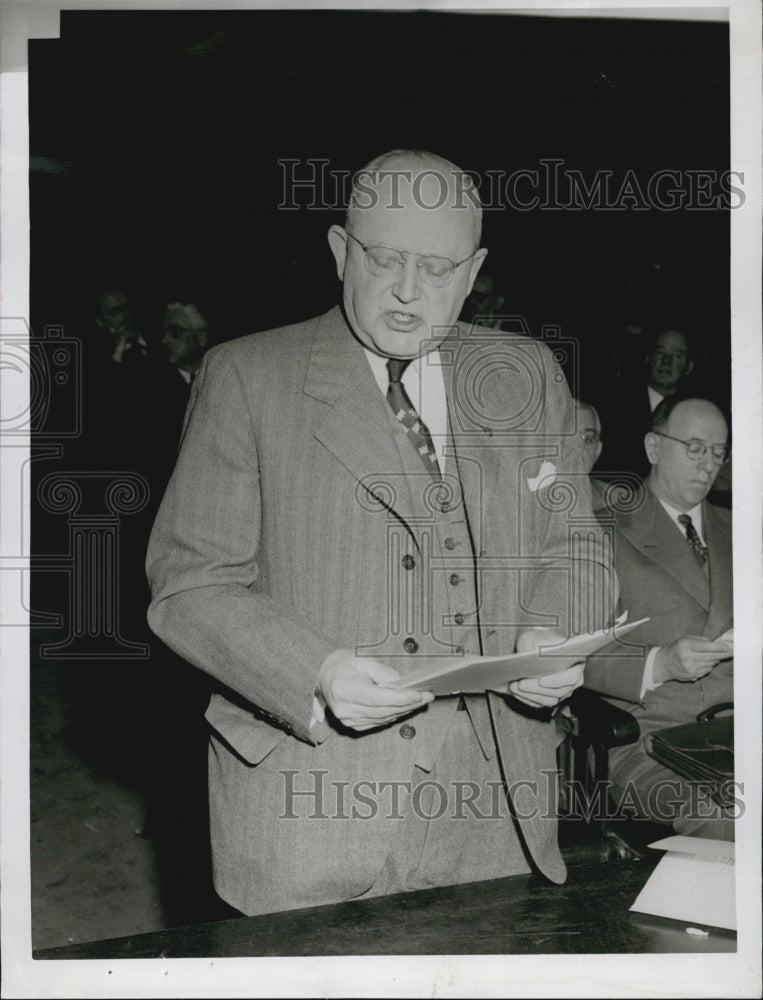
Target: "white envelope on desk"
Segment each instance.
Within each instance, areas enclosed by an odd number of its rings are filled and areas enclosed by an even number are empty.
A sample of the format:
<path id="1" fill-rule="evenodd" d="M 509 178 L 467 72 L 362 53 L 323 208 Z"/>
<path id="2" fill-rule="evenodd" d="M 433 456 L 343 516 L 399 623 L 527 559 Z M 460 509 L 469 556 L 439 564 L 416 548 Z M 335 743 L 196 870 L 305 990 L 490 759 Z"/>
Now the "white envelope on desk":
<path id="1" fill-rule="evenodd" d="M 387 686 L 397 688 L 430 691 L 436 695 L 502 690 L 511 681 L 557 673 L 579 662 L 616 638 L 622 636 L 649 619 L 645 618 L 624 625 L 625 618 L 623 614 L 613 628 L 577 635 L 555 645 L 544 646 L 533 652 L 489 657 L 476 656 L 462 657 L 427 658 L 423 667 Z"/>
<path id="2" fill-rule="evenodd" d="M 651 848 L 667 850 L 630 910 L 683 921 L 693 925 L 697 923 L 733 930 L 737 929 L 735 897 L 735 846 L 733 842 L 702 838 L 674 836 L 649 844 Z"/>

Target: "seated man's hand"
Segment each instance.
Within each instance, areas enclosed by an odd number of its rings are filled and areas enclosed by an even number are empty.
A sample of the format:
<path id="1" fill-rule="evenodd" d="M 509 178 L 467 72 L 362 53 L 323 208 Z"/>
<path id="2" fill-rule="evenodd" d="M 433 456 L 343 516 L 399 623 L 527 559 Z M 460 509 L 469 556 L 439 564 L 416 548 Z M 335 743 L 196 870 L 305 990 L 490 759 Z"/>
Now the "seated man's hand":
<path id="1" fill-rule="evenodd" d="M 732 647 L 726 642 L 710 640 L 702 637 L 690 636 L 680 639 L 660 649 L 655 656 L 653 672 L 655 681 L 662 683 L 667 680 L 676 680 L 682 682 L 693 682 L 708 674 L 719 661 L 728 657 L 733 651 Z"/>
<path id="2" fill-rule="evenodd" d="M 534 678 L 528 678 L 510 683 L 508 687 L 509 693 L 524 703 L 532 707 L 553 707 L 566 698 L 583 683 L 584 662 L 562 671 Z M 519 633 L 516 644 L 518 653 L 532 652 L 543 646 L 554 646 L 564 641 L 565 637 L 553 630 L 542 628 L 524 629 Z M 549 660 L 549 665 L 553 665 L 553 660 Z"/>
<path id="3" fill-rule="evenodd" d="M 318 686 L 323 699 L 334 715 L 344 725 L 359 732 L 386 725 L 434 700 L 434 695 L 429 692 L 393 689 L 385 685 L 400 678 L 399 672 L 372 657 L 357 657 L 351 649 L 339 649 L 330 654 L 321 666 L 318 677 Z"/>

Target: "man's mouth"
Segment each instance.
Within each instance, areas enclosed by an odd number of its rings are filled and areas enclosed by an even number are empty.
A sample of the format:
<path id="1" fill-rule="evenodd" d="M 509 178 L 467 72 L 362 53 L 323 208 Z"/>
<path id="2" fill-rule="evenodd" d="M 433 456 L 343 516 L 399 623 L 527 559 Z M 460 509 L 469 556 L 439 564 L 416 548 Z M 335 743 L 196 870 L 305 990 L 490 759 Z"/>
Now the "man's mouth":
<path id="1" fill-rule="evenodd" d="M 398 331 L 404 332 L 415 328 L 420 322 L 420 318 L 418 315 L 403 311 L 388 310 L 385 315 L 385 319 L 388 326 Z"/>

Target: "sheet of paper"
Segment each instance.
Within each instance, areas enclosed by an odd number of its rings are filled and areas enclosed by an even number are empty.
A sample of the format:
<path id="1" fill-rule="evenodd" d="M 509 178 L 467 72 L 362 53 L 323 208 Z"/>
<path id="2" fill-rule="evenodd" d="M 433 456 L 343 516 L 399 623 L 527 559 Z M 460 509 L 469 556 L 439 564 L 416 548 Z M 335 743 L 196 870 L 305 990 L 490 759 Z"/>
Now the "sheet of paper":
<path id="1" fill-rule="evenodd" d="M 692 925 L 701 924 L 733 930 L 737 930 L 736 911 L 734 845 L 710 840 L 705 844 L 697 837 L 699 848 L 695 853 L 684 850 L 669 850 L 660 862 L 630 909 L 635 911 L 687 922 Z M 686 841 L 693 838 L 674 838 Z M 722 848 L 712 846 L 724 843 Z"/>
<path id="2" fill-rule="evenodd" d="M 731 648 L 729 656 L 733 658 L 734 652 L 734 629 L 732 627 L 719 636 L 715 641 L 720 642 L 725 642 L 729 644 Z"/>
<path id="3" fill-rule="evenodd" d="M 735 857 L 735 842 L 708 838 L 673 835 L 648 844 L 649 848 L 706 856 Z"/>
<path id="4" fill-rule="evenodd" d="M 452 657 L 427 659 L 420 669 L 389 686 L 433 692 L 438 695 L 501 689 L 511 681 L 552 674 L 564 670 L 588 656 L 617 637 L 622 636 L 649 619 L 645 618 L 625 625 L 623 616 L 616 623 L 614 633 L 612 629 L 603 629 L 596 632 L 578 635 L 558 644 L 542 647 L 533 652 L 491 657 Z"/>

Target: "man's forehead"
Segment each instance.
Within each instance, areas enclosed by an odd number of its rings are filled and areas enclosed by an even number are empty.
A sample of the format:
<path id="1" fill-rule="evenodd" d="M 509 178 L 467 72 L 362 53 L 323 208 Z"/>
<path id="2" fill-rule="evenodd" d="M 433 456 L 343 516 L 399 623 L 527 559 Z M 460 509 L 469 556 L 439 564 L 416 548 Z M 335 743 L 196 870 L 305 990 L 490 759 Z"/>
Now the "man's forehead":
<path id="1" fill-rule="evenodd" d="M 579 427 L 582 429 L 598 429 L 599 420 L 592 408 L 587 405 L 577 404 Z"/>
<path id="2" fill-rule="evenodd" d="M 355 227 L 364 240 L 427 253 L 449 255 L 472 250 L 473 217 L 467 208 L 459 209 L 447 204 L 434 207 L 426 207 L 411 200 L 406 202 L 402 202 L 397 208 L 379 203 L 368 209 L 359 210 L 356 215 Z"/>
<path id="3" fill-rule="evenodd" d="M 656 343 L 656 349 L 666 350 L 681 351 L 686 352 L 688 349 L 688 344 L 685 336 L 681 333 L 677 331 L 667 331 L 661 334 Z"/>
<path id="4" fill-rule="evenodd" d="M 471 242 L 475 220 L 474 209 L 464 182 L 465 175 L 438 167 L 424 168 L 418 163 L 415 167 L 403 162 L 391 165 L 378 172 L 361 176 L 360 185 L 354 197 L 353 224 L 368 239 L 391 243 L 415 239 L 417 248 L 443 252 L 440 245 L 445 241 L 458 245 Z"/>
<path id="5" fill-rule="evenodd" d="M 669 417 L 666 433 L 674 433 L 678 436 L 689 438 L 695 438 L 713 443 L 720 443 L 727 438 L 727 427 L 725 419 L 719 410 L 708 403 L 697 404 L 693 403 L 684 403 L 677 405 Z"/>

